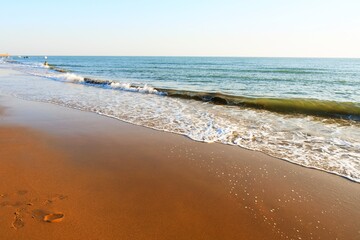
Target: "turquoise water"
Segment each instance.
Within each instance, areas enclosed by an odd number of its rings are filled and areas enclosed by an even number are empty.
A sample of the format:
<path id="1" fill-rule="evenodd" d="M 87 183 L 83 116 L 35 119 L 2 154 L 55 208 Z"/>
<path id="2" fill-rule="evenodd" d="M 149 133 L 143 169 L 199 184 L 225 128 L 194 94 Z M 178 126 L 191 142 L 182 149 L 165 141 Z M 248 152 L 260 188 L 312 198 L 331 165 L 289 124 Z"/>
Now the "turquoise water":
<path id="1" fill-rule="evenodd" d="M 43 67 L 44 57 L 14 58 L 0 64 L 3 68 L 10 68 L 22 72 L 26 77 L 7 79 L 0 82 L 0 90 L 2 94 L 8 94 L 31 100 L 48 102 L 98 113 L 131 123 L 169 132 L 185 135 L 196 141 L 213 142 L 235 145 L 262 152 L 301 165 L 322 170 L 340 175 L 356 181 L 360 180 L 360 59 L 306 59 L 284 58 L 211 58 L 189 57 L 58 57 L 50 56 L 47 60 L 50 67 Z"/>
<path id="2" fill-rule="evenodd" d="M 47 61 L 57 67 L 85 76 L 130 83 L 148 84 L 153 87 L 170 89 L 205 92 L 217 92 L 230 95 L 249 97 L 294 98 L 313 98 L 323 100 L 328 100 L 360 103 L 360 59 L 307 59 L 285 58 L 240 58 L 174 57 L 49 57 Z M 28 59 L 15 58 L 15 60 L 25 62 L 44 62 L 44 57 L 32 57 Z"/>

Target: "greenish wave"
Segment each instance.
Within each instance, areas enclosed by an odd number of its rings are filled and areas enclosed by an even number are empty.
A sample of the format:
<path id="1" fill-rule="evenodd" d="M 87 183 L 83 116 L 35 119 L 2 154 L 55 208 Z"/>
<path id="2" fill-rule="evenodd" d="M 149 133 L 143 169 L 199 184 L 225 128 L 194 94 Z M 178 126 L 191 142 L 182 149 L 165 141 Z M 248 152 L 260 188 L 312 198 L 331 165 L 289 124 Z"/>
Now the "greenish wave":
<path id="1" fill-rule="evenodd" d="M 317 116 L 348 119 L 351 120 L 360 121 L 360 104 L 352 102 L 340 102 L 324 100 L 293 98 L 253 98 L 241 96 L 236 96 L 219 93 L 198 92 L 192 91 L 186 91 L 167 89 L 156 89 L 165 93 L 170 97 L 176 97 L 188 99 L 191 99 L 223 105 L 230 105 L 265 110 L 287 114 L 303 114 Z"/>

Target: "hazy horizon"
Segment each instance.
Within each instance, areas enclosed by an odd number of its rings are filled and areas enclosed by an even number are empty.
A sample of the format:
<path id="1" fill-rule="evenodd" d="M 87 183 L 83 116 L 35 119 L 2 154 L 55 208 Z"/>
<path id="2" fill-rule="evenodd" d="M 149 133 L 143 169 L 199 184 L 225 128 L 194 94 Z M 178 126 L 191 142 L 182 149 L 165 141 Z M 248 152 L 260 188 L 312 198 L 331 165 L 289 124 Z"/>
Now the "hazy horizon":
<path id="1" fill-rule="evenodd" d="M 176 55 L 57 55 L 41 54 L 43 55 L 35 54 L 31 55 L 25 54 L 9 54 L 10 57 L 26 57 L 24 56 L 31 57 L 150 57 L 165 57 L 174 58 L 178 57 L 201 58 L 282 58 L 297 59 L 295 58 L 302 59 L 360 59 L 360 57 L 313 57 L 289 56 L 291 57 L 283 56 L 214 56 L 192 55 L 182 55 L 184 56 Z"/>
<path id="2" fill-rule="evenodd" d="M 119 1 L 111 0 L 99 2 L 93 1 L 64 1 L 60 3 L 35 0 L 33 1 L 2 2 L 3 11 L 0 22 L 1 32 L 0 53 L 7 53 L 11 55 L 64 56 L 154 56 L 225 57 L 280 57 L 303 58 L 360 58 L 360 30 L 360 17 L 358 13 L 360 2 L 355 0 L 315 1 L 290 2 L 281 0 L 261 0 L 253 2 L 229 0 L 219 1 L 178 1 L 166 2 L 158 0 L 154 1 Z"/>

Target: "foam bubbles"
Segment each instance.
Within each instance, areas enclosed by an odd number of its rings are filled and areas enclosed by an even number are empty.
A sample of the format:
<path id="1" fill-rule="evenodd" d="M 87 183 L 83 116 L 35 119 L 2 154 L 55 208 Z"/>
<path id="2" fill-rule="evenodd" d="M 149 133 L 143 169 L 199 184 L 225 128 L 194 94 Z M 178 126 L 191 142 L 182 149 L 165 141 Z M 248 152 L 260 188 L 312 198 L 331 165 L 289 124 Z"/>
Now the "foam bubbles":
<path id="1" fill-rule="evenodd" d="M 131 83 L 123 83 L 117 82 L 113 82 L 109 85 L 114 89 L 118 89 L 126 91 L 136 92 L 145 93 L 156 94 L 160 93 L 160 92 L 156 90 L 156 89 L 145 84 L 143 87 L 139 86 L 132 86 Z"/>
<path id="2" fill-rule="evenodd" d="M 62 74 L 57 74 L 57 75 L 53 77 L 63 81 L 76 82 L 84 82 L 84 77 L 71 73 L 64 73 Z"/>
<path id="3" fill-rule="evenodd" d="M 360 128 L 359 124 L 349 122 L 345 124 L 329 121 L 320 121 L 311 117 L 283 115 L 264 111 L 247 109 L 231 106 L 217 105 L 191 100 L 181 99 L 164 96 L 155 89 L 147 85 L 135 86 L 129 83 L 112 82 L 105 87 L 82 86 L 78 84 L 63 84 L 62 82 L 84 83 L 84 77 L 68 73 L 54 73 L 46 69 L 31 68 L 26 70 L 43 78 L 14 78 L 10 81 L 3 79 L 0 91 L 4 93 L 10 93 L 26 99 L 53 103 L 105 115 L 131 123 L 159 130 L 185 135 L 196 141 L 213 142 L 235 145 L 250 149 L 255 150 L 305 166 L 331 172 L 351 179 L 360 182 Z M 58 81 L 48 81 L 47 77 Z"/>

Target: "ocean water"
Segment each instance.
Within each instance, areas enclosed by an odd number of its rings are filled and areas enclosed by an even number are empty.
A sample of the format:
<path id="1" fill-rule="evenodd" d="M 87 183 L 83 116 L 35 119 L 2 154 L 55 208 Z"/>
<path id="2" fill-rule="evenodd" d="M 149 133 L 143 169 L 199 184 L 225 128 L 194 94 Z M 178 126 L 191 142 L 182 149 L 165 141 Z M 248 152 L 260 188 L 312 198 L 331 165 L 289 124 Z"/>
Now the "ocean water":
<path id="1" fill-rule="evenodd" d="M 223 58 L 181 57 L 58 57 L 52 56 L 47 59 L 49 66 L 43 66 L 44 57 L 31 57 L 26 59 L 15 57 L 0 62 L 0 67 L 18 70 L 25 75 L 0 79 L 0 92 L 25 99 L 52 103 L 97 113 L 135 124 L 155 129 L 184 135 L 196 141 L 224 143 L 262 152 L 275 157 L 308 167 L 315 168 L 340 175 L 360 183 L 360 59 L 307 59 L 285 58 Z"/>

